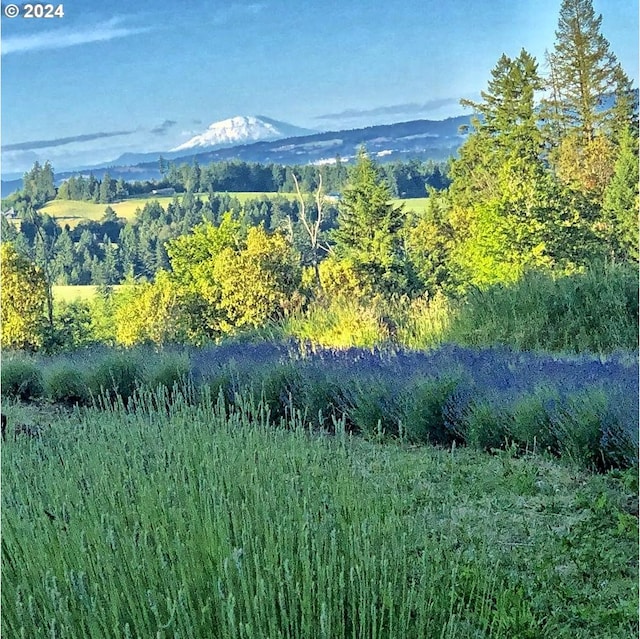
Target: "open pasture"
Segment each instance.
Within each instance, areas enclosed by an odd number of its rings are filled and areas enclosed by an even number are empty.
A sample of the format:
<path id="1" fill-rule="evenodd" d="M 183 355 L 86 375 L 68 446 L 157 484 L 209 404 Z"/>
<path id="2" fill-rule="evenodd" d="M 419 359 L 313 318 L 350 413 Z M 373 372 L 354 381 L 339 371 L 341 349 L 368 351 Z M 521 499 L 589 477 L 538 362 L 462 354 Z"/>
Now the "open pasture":
<path id="1" fill-rule="evenodd" d="M 119 217 L 131 220 L 135 217 L 136 209 L 142 209 L 147 202 L 157 201 L 165 208 L 173 201 L 173 197 L 161 197 L 151 196 L 143 198 L 133 198 L 109 204 L 98 204 L 93 202 L 68 200 L 53 200 L 49 202 L 42 208 L 41 212 L 55 218 L 61 226 L 69 225 L 71 229 L 83 221 L 90 220 L 98 221 L 103 218 L 107 206 L 111 207 Z"/>
<path id="2" fill-rule="evenodd" d="M 52 288 L 55 302 L 71 302 L 80 300 L 85 301 L 92 299 L 100 287 L 93 285 L 54 285 Z M 122 289 L 125 285 L 113 285 L 109 287 L 115 291 Z"/>
<path id="3" fill-rule="evenodd" d="M 421 198 L 414 198 L 392 199 L 391 202 L 394 206 L 404 205 L 405 210 L 409 211 L 413 211 L 417 213 L 422 213 L 426 208 L 428 199 L 426 196 Z"/>
<path id="4" fill-rule="evenodd" d="M 87 201 L 63 200 L 53 200 L 47 203 L 42 207 L 41 212 L 55 218 L 61 226 L 69 225 L 72 229 L 84 220 L 99 221 L 104 215 L 106 207 L 110 206 L 119 217 L 129 220 L 134 219 L 137 210 L 143 208 L 146 203 L 156 201 L 164 208 L 174 201 L 174 196 L 157 196 L 150 194 L 146 196 L 134 197 L 122 201 L 109 204 L 99 204 Z M 285 197 L 292 200 L 297 195 L 293 193 L 242 192 L 218 193 L 218 195 L 228 195 L 239 200 L 241 204 L 254 199 Z M 205 193 L 197 194 L 203 201 L 207 201 L 209 196 Z M 184 194 L 177 194 L 178 201 L 182 198 Z"/>
<path id="5" fill-rule="evenodd" d="M 72 229 L 84 220 L 91 220 L 98 221 L 103 218 L 106 207 L 109 206 L 114 210 L 118 217 L 128 220 L 134 219 L 137 210 L 143 208 L 145 203 L 156 201 L 165 209 L 173 201 L 174 197 L 150 195 L 130 198 L 122 201 L 109 204 L 99 204 L 87 201 L 63 200 L 53 200 L 48 202 L 42 207 L 41 212 L 48 215 L 57 220 L 61 226 L 69 225 Z M 272 199 L 283 197 L 292 200 L 298 196 L 294 193 L 252 192 L 221 192 L 216 195 L 227 195 L 238 200 L 242 205 L 251 200 L 268 198 Z M 395 205 L 404 204 L 406 209 L 419 212 L 425 209 L 427 198 L 415 198 L 413 199 L 396 199 L 391 201 Z M 196 194 L 205 201 L 209 198 L 207 193 Z M 183 194 L 177 194 L 178 201 L 182 198 Z"/>

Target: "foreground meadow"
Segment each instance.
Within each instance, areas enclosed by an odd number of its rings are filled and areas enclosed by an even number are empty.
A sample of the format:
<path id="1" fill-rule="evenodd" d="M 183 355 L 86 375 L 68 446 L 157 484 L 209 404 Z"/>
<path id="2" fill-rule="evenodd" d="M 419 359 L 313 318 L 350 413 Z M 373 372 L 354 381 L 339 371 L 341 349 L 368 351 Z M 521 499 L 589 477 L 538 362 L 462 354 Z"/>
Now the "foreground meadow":
<path id="1" fill-rule="evenodd" d="M 507 352 L 478 351 L 450 348 L 429 355 L 319 352 L 294 358 L 289 347 L 232 345 L 212 350 L 170 353 L 89 351 L 80 359 L 61 358 L 47 363 L 10 360 L 3 368 L 3 408 L 11 425 L 24 421 L 41 427 L 40 437 L 10 436 L 2 447 L 2 634 L 9 637 L 199 637 L 241 638 L 378 637 L 626 638 L 638 635 L 637 443 L 622 435 L 632 433 L 634 362 L 625 358 L 561 360 Z M 472 405 L 445 373 L 455 359 L 456 379 L 482 392 L 483 402 Z M 83 399 L 83 391 L 101 387 L 101 398 Z M 586 414 L 595 411 L 582 430 L 573 428 Z M 9 397 L 11 376 L 24 380 Z M 554 396 L 570 402 L 558 412 Z"/>

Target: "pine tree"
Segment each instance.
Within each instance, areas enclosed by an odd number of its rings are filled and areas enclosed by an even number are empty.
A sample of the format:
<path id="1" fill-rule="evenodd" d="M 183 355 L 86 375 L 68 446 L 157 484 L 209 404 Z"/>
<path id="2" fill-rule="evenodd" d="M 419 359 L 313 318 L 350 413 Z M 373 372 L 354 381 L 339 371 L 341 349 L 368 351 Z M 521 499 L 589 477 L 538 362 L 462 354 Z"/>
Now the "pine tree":
<path id="1" fill-rule="evenodd" d="M 528 207 L 530 202 L 526 192 L 536 181 L 544 170 L 541 161 L 542 141 L 535 105 L 535 92 L 543 87 L 536 59 L 523 49 L 515 60 L 503 54 L 492 71 L 487 91 L 481 93 L 483 101 L 478 103 L 463 99 L 462 104 L 473 108 L 476 114 L 472 122 L 473 129 L 469 137 L 459 152 L 459 159 L 455 160 L 452 167 L 453 183 L 451 189 L 454 205 L 466 207 L 488 201 L 513 199 L 516 186 L 522 190 L 519 206 Z"/>
<path id="2" fill-rule="evenodd" d="M 543 110 L 548 138 L 549 158 L 556 175 L 565 186 L 582 194 L 597 207 L 601 207 L 605 190 L 613 175 L 615 162 L 619 152 L 618 141 L 622 132 L 630 126 L 637 126 L 637 99 L 629 80 L 601 32 L 602 16 L 595 14 L 592 0 L 562 0 L 554 51 L 548 55 L 549 71 L 548 89 L 550 94 L 545 101 Z"/>
<path id="3" fill-rule="evenodd" d="M 73 242 L 69 233 L 66 229 L 63 229 L 60 234 L 56 242 L 55 249 L 54 267 L 55 281 L 60 284 L 71 284 L 71 274 L 74 264 L 74 259 Z"/>
<path id="4" fill-rule="evenodd" d="M 24 175 L 23 181 L 24 185 L 24 193 L 30 200 L 32 205 L 36 208 L 40 208 L 48 201 L 55 198 L 56 192 L 54 181 L 54 173 L 50 163 L 48 161 L 42 166 L 36 161 L 32 169 Z"/>
<path id="5" fill-rule="evenodd" d="M 402 208 L 390 203 L 391 195 L 388 185 L 383 180 L 377 167 L 363 149 L 360 149 L 356 163 L 350 172 L 348 181 L 339 204 L 338 227 L 333 234 L 335 256 L 340 260 L 347 260 L 351 265 L 357 277 L 362 280 L 363 289 L 386 296 L 405 293 L 413 284 L 407 271 L 408 265 L 403 249 L 400 231 L 403 227 L 405 214 Z"/>
<path id="6" fill-rule="evenodd" d="M 601 32 L 602 15 L 596 16 L 592 0 L 563 0 L 561 7 L 554 51 L 550 58 L 557 96 L 556 111 L 565 128 L 576 130 L 584 142 L 592 140 L 604 123 L 612 117 L 612 107 L 604 108 L 604 100 L 619 89 L 624 90 L 625 79 L 615 55 L 611 52 L 609 43 Z"/>
<path id="7" fill-rule="evenodd" d="M 98 201 L 101 203 L 108 203 L 113 202 L 115 194 L 115 182 L 111 178 L 108 172 L 103 176 L 102 182 L 100 184 L 98 192 Z"/>
<path id="8" fill-rule="evenodd" d="M 609 245 L 612 256 L 617 259 L 638 261 L 638 239 L 639 189 L 638 138 L 630 128 L 622 133 L 620 141 L 620 153 L 616 162 L 614 175 L 604 194 L 603 215 L 607 231 L 605 239 Z"/>
<path id="9" fill-rule="evenodd" d="M 552 216 L 553 186 L 542 159 L 543 140 L 538 121 L 535 94 L 543 85 L 535 58 L 523 49 L 517 58 L 501 57 L 492 72 L 487 91 L 482 92 L 482 102 L 462 101 L 465 105 L 473 107 L 477 115 L 472 122 L 473 129 L 452 165 L 452 183 L 450 192 L 453 208 L 450 219 L 455 232 L 457 245 L 452 251 L 454 270 L 462 273 L 462 278 L 477 285 L 517 278 L 526 267 L 545 265 L 551 261 L 546 247 L 550 236 L 550 220 Z"/>

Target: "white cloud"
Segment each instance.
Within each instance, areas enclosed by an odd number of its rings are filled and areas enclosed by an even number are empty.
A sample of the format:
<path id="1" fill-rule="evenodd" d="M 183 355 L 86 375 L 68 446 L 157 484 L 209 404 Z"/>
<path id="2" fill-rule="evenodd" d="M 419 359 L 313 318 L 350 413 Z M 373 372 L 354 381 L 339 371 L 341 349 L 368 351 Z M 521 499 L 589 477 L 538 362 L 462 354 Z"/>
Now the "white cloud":
<path id="1" fill-rule="evenodd" d="M 116 17 L 106 22 L 82 29 L 66 29 L 52 30 L 28 36 L 6 36 L 2 38 L 1 51 L 3 56 L 10 54 L 41 50 L 61 49 L 96 42 L 103 42 L 151 31 L 151 27 L 133 27 L 119 26 L 123 19 Z"/>

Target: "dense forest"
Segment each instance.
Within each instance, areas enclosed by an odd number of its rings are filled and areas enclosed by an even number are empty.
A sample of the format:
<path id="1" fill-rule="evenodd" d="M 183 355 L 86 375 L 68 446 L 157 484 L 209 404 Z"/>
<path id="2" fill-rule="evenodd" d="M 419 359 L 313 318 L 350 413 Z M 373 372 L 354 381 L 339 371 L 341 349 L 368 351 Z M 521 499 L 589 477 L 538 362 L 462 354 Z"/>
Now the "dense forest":
<path id="1" fill-rule="evenodd" d="M 170 267 L 165 245 L 167 240 L 189 232 L 195 225 L 204 221 L 219 224 L 222 213 L 229 211 L 242 227 L 261 226 L 270 231 L 284 230 L 301 254 L 302 264 L 307 264 L 307 248 L 299 215 L 300 201 L 289 197 L 267 197 L 259 193 L 295 192 L 295 179 L 301 192 L 308 193 L 317 189 L 320 179 L 323 184 L 323 194 L 329 192 L 333 195 L 325 201 L 321 231 L 324 238 L 329 230 L 336 226 L 337 212 L 336 200 L 347 179 L 347 167 L 339 163 L 319 168 L 313 166 L 289 167 L 238 162 L 226 162 L 201 168 L 197 165 L 167 165 L 165 179 L 161 182 L 125 182 L 111 179 L 107 172 L 100 181 L 92 175 L 69 178 L 56 189 L 53 170 L 49 163 L 34 166 L 24 177 L 25 188 L 3 201 L 3 210 L 11 208 L 19 215 L 19 225 L 11 224 L 3 217 L 3 240 L 14 242 L 22 254 L 43 268 L 48 267 L 54 284 L 71 285 L 110 285 L 122 283 L 127 277 L 152 279 L 157 271 Z M 405 163 L 390 163 L 384 166 L 384 176 L 393 197 L 424 197 L 428 188 L 441 189 L 449 185 L 446 175 L 447 166 L 431 162 L 410 161 Z M 51 199 L 84 201 L 106 204 L 103 217 L 100 221 L 85 220 L 72 229 L 38 210 Z M 145 196 L 133 220 L 120 219 L 108 204 L 138 196 Z M 152 193 L 171 188 L 175 195 L 172 203 L 164 207 L 152 198 Z M 243 203 L 232 194 L 239 191 L 256 192 L 256 196 Z"/>
<path id="2" fill-rule="evenodd" d="M 128 183 L 105 176 L 72 177 L 56 188 L 52 165 L 36 165 L 24 178 L 24 189 L 2 203 L 19 214 L 19 227 L 2 218 L 3 298 L 3 345 L 34 348 L 60 344 L 55 332 L 82 321 L 86 334 L 101 335 L 99 314 L 111 313 L 117 325 L 105 339 L 125 344 L 180 341 L 202 343 L 239 331 L 258 328 L 293 314 L 340 307 L 344 300 L 392 314 L 398 300 L 459 299 L 474 290 L 516 282 L 533 270 L 555 277 L 583 272 L 598 263 L 637 264 L 638 168 L 637 94 L 602 34 L 590 2 L 564 1 L 555 42 L 543 65 L 523 49 L 515 57 L 501 56 L 479 101 L 461 101 L 476 114 L 457 157 L 447 165 L 417 161 L 379 165 L 362 148 L 355 163 L 297 167 L 230 162 L 176 166 L 161 160 L 162 182 Z M 104 218 L 63 229 L 40 209 L 55 198 L 105 203 Z M 132 284 L 116 292 L 104 289 L 100 302 L 54 306 L 51 290 L 53 284 L 96 284 L 105 287 L 123 283 Z M 177 194 L 167 208 L 147 200 L 131 222 L 118 218 L 109 203 L 170 188 Z M 226 191 L 294 192 L 296 197 L 258 197 L 243 204 Z M 391 203 L 394 198 L 428 196 L 427 205 L 417 213 Z M 25 325 L 21 317 L 43 318 Z"/>

